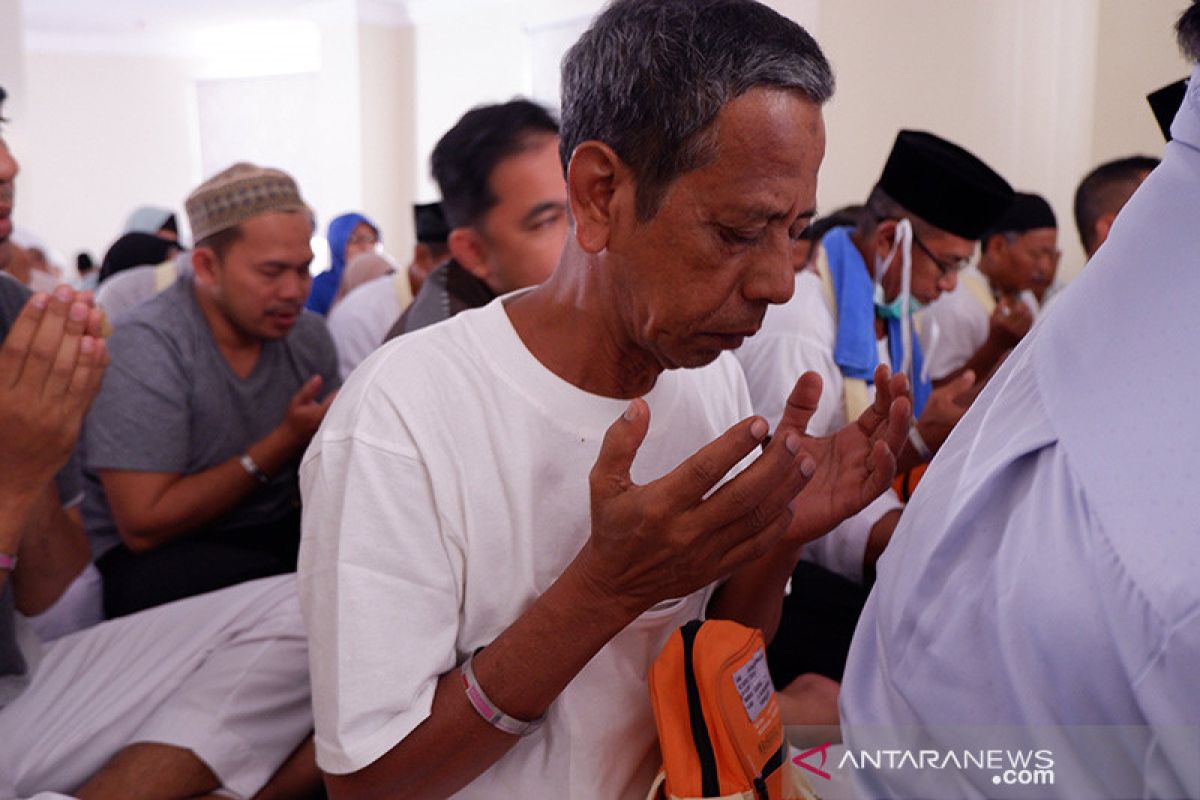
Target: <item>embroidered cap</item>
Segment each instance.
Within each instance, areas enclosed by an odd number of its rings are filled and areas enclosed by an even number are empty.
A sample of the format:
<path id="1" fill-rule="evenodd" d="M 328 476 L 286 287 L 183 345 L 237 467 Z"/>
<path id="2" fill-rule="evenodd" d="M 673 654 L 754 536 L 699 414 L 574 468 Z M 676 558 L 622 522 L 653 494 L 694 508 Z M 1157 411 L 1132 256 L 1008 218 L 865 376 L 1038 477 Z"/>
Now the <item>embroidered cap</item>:
<path id="1" fill-rule="evenodd" d="M 211 177 L 192 192 L 184 203 L 195 241 L 199 242 L 212 235 L 231 228 L 252 217 L 271 212 L 303 212 L 312 218 L 312 211 L 303 200 L 293 178 L 281 170 L 261 167 L 241 161 Z"/>
<path id="2" fill-rule="evenodd" d="M 959 146 L 928 132 L 901 130 L 896 139 L 879 181 L 879 186 L 900 205 L 933 226 L 965 239 L 976 240 L 1004 214 L 1013 201 L 1014 192 L 1005 180 L 976 156 Z"/>

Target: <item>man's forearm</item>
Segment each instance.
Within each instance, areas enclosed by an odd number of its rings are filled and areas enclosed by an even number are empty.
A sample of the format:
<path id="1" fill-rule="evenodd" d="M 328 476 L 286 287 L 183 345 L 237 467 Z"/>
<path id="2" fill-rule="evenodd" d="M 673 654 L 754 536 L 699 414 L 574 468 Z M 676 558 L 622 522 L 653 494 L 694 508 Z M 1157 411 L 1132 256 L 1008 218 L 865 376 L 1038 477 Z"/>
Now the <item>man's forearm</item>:
<path id="1" fill-rule="evenodd" d="M 765 556 L 741 568 L 715 591 L 709 603 L 706 616 L 712 619 L 728 619 L 762 631 L 765 642 L 770 643 L 775 636 L 781 615 L 785 589 L 800 557 L 801 549 L 793 545 L 784 545 L 774 549 Z"/>
<path id="2" fill-rule="evenodd" d="M 37 493 L 18 490 L 0 485 L 0 553 L 14 556 L 18 554 L 28 517 L 37 500 Z M 8 582 L 11 574 L 8 570 L 0 569 L 0 592 L 4 589 Z"/>
<path id="3" fill-rule="evenodd" d="M 87 537 L 77 511 L 69 512 L 63 509 L 56 489 L 52 483 L 41 492 L 27 519 L 19 551 L 19 568 L 13 576 L 14 599 L 17 610 L 29 617 L 42 613 L 51 607 L 90 561 L 90 548 Z"/>
<path id="4" fill-rule="evenodd" d="M 496 706 L 516 719 L 531 720 L 543 716 L 554 700 L 590 659 L 644 609 L 629 608 L 588 582 L 577 561 L 510 626 L 474 660 L 474 672 L 481 688 Z M 333 799 L 445 797 L 464 787 L 502 757 L 517 742 L 517 737 L 501 732 L 481 718 L 466 698 L 458 668 L 440 676 L 430 716 L 380 759 L 355 774 L 327 776 L 327 786 Z"/>
<path id="5" fill-rule="evenodd" d="M 231 510 L 262 484 L 242 466 L 239 455 L 195 474 L 175 476 L 143 493 L 138 474 L 101 471 L 101 476 L 113 515 L 124 542 L 133 550 L 149 550 L 194 531 Z M 273 475 L 298 453 L 300 446 L 285 432 L 279 427 L 245 451 L 265 475 Z"/>

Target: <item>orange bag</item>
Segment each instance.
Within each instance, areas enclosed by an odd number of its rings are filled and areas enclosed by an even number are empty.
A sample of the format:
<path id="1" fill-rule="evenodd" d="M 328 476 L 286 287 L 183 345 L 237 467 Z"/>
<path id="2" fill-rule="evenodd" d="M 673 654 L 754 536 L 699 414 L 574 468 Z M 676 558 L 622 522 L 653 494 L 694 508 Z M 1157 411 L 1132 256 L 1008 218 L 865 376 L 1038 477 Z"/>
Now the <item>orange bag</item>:
<path id="1" fill-rule="evenodd" d="M 736 797 L 779 800 L 785 796 L 782 787 L 784 741 L 779 706 L 767 666 L 762 633 L 727 620 L 693 620 L 674 632 L 650 669 L 648 682 L 665 766 L 650 796 L 655 796 L 661 783 L 667 798 Z"/>

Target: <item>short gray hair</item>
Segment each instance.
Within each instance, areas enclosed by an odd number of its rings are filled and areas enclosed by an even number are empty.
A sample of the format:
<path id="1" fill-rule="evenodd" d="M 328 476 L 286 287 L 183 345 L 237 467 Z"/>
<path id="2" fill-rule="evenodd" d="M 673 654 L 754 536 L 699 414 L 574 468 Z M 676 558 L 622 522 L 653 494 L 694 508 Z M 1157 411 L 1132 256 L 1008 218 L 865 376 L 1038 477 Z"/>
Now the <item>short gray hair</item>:
<path id="1" fill-rule="evenodd" d="M 637 181 L 637 216 L 643 220 L 653 217 L 669 184 L 679 175 L 702 166 L 716 155 L 712 124 L 723 106 L 752 88 L 761 86 L 795 90 L 820 106 L 832 96 L 835 81 L 829 64 L 814 39 L 800 26 L 754 0 L 615 0 L 595 21 L 565 56 L 562 66 L 562 109 L 560 155 L 565 169 L 575 148 L 586 140 L 598 140 L 610 146 L 631 169 Z"/>

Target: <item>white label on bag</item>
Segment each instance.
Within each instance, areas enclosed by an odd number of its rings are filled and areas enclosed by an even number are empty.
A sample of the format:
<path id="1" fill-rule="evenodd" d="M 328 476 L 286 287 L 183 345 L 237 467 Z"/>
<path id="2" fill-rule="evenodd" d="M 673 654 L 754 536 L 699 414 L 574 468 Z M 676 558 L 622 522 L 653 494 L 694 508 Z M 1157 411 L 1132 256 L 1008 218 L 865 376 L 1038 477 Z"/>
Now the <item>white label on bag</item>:
<path id="1" fill-rule="evenodd" d="M 764 650 L 760 647 L 745 665 L 734 672 L 733 677 L 734 683 L 750 721 L 754 722 L 767 706 L 774 692 L 773 684 L 768 669 Z"/>

